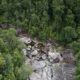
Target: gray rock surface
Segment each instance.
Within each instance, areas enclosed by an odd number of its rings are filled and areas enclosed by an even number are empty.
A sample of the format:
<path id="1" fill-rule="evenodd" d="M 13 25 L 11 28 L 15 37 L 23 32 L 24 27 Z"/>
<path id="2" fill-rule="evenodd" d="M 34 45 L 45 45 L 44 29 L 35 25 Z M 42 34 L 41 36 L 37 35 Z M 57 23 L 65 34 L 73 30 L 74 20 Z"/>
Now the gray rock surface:
<path id="1" fill-rule="evenodd" d="M 32 63 L 32 68 L 35 70 L 43 69 L 46 65 L 44 61 L 40 61 L 34 60 Z"/>
<path id="2" fill-rule="evenodd" d="M 63 60 L 66 58 L 66 60 L 70 58 L 71 58 L 72 61 L 74 62 L 72 58 L 73 58 L 74 58 L 72 54 L 70 55 L 66 54 L 64 50 L 62 57 L 59 51 L 58 53 L 55 48 L 54 51 L 51 47 L 51 45 L 47 47 L 49 47 L 49 51 L 45 50 L 46 53 L 42 53 L 39 51 L 41 51 L 39 47 L 38 48 L 39 44 L 37 47 L 38 41 L 36 45 L 36 41 L 35 40 L 36 49 L 35 46 L 32 46 L 30 45 L 31 39 L 29 38 L 30 39 L 26 38 L 21 38 L 20 40 L 25 43 L 28 44 L 30 44 L 25 48 L 27 49 L 23 49 L 24 56 L 26 53 L 26 64 L 28 64 L 28 63 L 32 66 L 33 72 L 29 77 L 29 80 L 73 80 L 75 71 L 75 67 L 73 63 L 67 63 Z M 68 58 L 66 57 L 65 56 L 65 55 L 69 56 Z"/>

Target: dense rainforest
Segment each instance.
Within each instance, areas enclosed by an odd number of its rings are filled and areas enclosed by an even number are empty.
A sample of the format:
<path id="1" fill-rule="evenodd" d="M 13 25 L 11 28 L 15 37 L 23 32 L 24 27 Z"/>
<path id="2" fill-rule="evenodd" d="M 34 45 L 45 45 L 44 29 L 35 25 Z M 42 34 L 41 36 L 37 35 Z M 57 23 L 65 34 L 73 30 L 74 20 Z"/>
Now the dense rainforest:
<path id="1" fill-rule="evenodd" d="M 16 28 L 19 27 L 23 29 L 26 33 L 33 37 L 37 37 L 39 39 L 43 41 L 45 41 L 49 39 L 57 41 L 60 44 L 69 48 L 71 48 L 74 50 L 74 54 L 76 58 L 76 80 L 80 80 L 80 45 L 80 0 L 0 0 L 0 24 L 7 24 L 5 25 L 11 24 L 16 26 Z M 0 65 L 0 80 L 27 80 L 22 76 L 21 78 L 18 76 L 22 75 L 19 73 L 22 72 L 23 69 L 20 68 L 23 68 L 23 59 L 21 55 L 22 54 L 18 54 L 19 52 L 21 53 L 21 50 L 19 46 L 18 45 L 16 38 L 15 31 L 13 30 L 0 30 Z M 19 71 L 16 75 L 15 73 L 15 69 L 19 70 Z M 14 49 L 14 46 L 16 46 L 16 49 Z M 17 59 L 15 60 L 15 62 L 13 58 Z M 6 63 L 10 64 L 8 65 L 6 65 Z M 11 43 L 7 43 L 10 42 L 11 40 Z M 15 45 L 10 45 L 13 44 Z M 7 63 L 6 61 L 7 58 Z M 20 79 L 18 79 L 19 77 Z M 16 63 L 18 64 L 15 64 Z"/>

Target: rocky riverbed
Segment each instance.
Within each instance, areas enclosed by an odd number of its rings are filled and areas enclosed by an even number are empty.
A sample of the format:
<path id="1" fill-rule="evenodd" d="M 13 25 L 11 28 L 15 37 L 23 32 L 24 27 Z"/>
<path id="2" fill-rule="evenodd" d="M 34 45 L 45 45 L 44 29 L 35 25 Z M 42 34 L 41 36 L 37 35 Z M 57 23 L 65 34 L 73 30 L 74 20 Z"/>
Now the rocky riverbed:
<path id="1" fill-rule="evenodd" d="M 26 46 L 23 50 L 24 55 L 26 58 L 26 59 L 25 63 L 31 66 L 33 71 L 32 73 L 27 80 L 73 80 L 74 78 L 75 68 L 75 64 L 74 66 L 75 62 L 75 59 L 73 55 L 73 53 L 70 49 L 66 49 L 66 50 L 60 52 L 55 49 L 54 47 L 54 50 L 52 46 L 54 46 L 50 43 L 45 43 L 47 44 L 34 40 L 30 39 L 32 38 L 26 37 L 20 37 L 20 41 L 22 41 Z"/>

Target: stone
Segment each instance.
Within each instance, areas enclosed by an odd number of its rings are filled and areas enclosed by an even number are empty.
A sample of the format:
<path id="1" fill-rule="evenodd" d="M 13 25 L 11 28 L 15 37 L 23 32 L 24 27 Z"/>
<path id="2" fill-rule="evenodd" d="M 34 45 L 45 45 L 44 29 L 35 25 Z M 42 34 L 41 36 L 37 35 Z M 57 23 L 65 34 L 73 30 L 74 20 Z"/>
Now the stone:
<path id="1" fill-rule="evenodd" d="M 38 48 L 42 50 L 45 46 L 44 44 L 40 42 L 40 43 L 37 44 Z"/>
<path id="2" fill-rule="evenodd" d="M 45 67 L 45 65 L 46 65 L 44 61 L 38 61 L 34 60 L 36 61 L 32 62 L 32 66 L 33 70 L 37 70 Z"/>
<path id="3" fill-rule="evenodd" d="M 72 52 L 70 52 L 72 51 L 68 49 L 68 50 L 63 51 L 62 56 L 63 58 L 63 62 L 68 63 L 75 64 L 75 59 Z"/>
<path id="4" fill-rule="evenodd" d="M 25 64 L 27 65 L 30 65 L 31 60 L 28 58 L 25 60 Z"/>
<path id="5" fill-rule="evenodd" d="M 45 55 L 46 54 L 42 55 L 42 59 L 44 60 L 48 57 Z"/>
<path id="6" fill-rule="evenodd" d="M 31 55 L 36 56 L 38 53 L 39 52 L 35 49 L 32 53 L 31 51 Z"/>
<path id="7" fill-rule="evenodd" d="M 22 49 L 22 51 L 25 57 L 27 54 L 27 53 L 26 49 Z"/>
<path id="8" fill-rule="evenodd" d="M 53 60 L 53 63 L 59 63 L 60 61 L 60 60 L 57 56 L 57 58 Z"/>
<path id="9" fill-rule="evenodd" d="M 27 50 L 31 50 L 32 46 L 30 44 L 27 48 Z"/>
<path id="10" fill-rule="evenodd" d="M 39 52 L 35 57 L 34 55 L 34 59 L 38 61 L 39 61 L 41 56 L 40 56 Z"/>
<path id="11" fill-rule="evenodd" d="M 53 52 L 49 51 L 48 55 L 50 58 L 57 59 L 55 58 L 59 57 L 59 53 L 57 52 Z"/>
<path id="12" fill-rule="evenodd" d="M 20 37 L 20 41 L 26 44 L 30 44 L 31 43 L 31 39 L 26 37 L 22 37 L 21 39 Z"/>
<path id="13" fill-rule="evenodd" d="M 42 80 L 40 75 L 36 73 L 33 72 L 31 76 L 30 75 L 30 80 Z"/>
<path id="14" fill-rule="evenodd" d="M 35 44 L 34 40 L 33 42 L 32 40 L 29 44 L 29 45 L 34 46 Z"/>
<path id="15" fill-rule="evenodd" d="M 47 47 L 42 43 L 38 43 L 40 42 L 36 43 L 36 41 L 34 46 L 33 42 L 31 45 L 31 39 L 30 39 L 26 37 L 21 37 L 21 39 L 23 42 L 24 43 L 28 44 L 26 47 L 26 49 L 23 49 L 24 56 L 25 55 L 26 55 L 25 64 L 29 65 L 31 66 L 33 71 L 31 75 L 30 75 L 28 80 L 73 80 L 73 76 L 75 75 L 71 75 L 75 73 L 75 66 L 72 65 L 72 63 L 74 60 L 74 58 L 71 51 L 67 50 L 66 50 L 61 53 L 56 51 L 56 48 L 54 51 L 52 47 L 53 46 L 47 45 Z M 25 54 L 27 53 L 27 55 Z M 64 64 L 63 62 L 64 60 Z"/>
<path id="16" fill-rule="evenodd" d="M 70 64 L 64 63 L 62 67 L 63 69 L 64 77 L 66 77 L 66 80 L 74 80 L 74 77 L 73 77 L 75 74 L 74 75 L 75 71 L 75 66 L 72 64 Z"/>

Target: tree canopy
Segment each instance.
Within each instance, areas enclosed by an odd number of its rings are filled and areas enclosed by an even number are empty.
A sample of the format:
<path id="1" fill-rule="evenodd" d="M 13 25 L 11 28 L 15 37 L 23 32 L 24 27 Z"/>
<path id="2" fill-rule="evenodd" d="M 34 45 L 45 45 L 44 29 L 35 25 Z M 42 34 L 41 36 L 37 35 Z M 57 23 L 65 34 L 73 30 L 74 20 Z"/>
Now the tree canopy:
<path id="1" fill-rule="evenodd" d="M 0 80 L 26 80 L 27 78 L 31 72 L 30 71 L 32 70 L 28 70 L 27 71 L 27 67 L 28 69 L 30 68 L 26 66 L 24 63 L 25 60 L 23 55 L 22 52 L 22 46 L 20 42 L 19 42 L 17 37 L 16 36 L 16 31 L 15 30 L 11 28 L 11 29 L 8 30 L 4 30 L 0 29 Z M 22 76 L 23 72 L 25 74 L 26 75 Z"/>
<path id="2" fill-rule="evenodd" d="M 0 0 L 0 23 L 3 24 L 3 23 L 12 24 L 22 28 L 25 31 L 30 35 L 33 37 L 36 37 L 40 39 L 45 41 L 49 39 L 54 40 L 60 43 L 60 44 L 68 46 L 68 47 L 73 49 L 75 51 L 75 55 L 79 55 L 80 49 L 80 0 Z M 9 43 L 12 47 L 11 47 L 8 51 L 6 47 L 10 47 L 7 45 L 8 43 L 4 43 L 3 39 L 1 37 L 0 42 L 2 52 L 6 51 L 6 52 L 11 50 L 11 48 L 13 48 L 13 50 L 15 45 L 12 46 L 11 44 L 13 43 Z M 5 60 L 3 56 L 1 56 L 1 60 L 2 60 L 0 64 L 4 66 Z M 15 49 L 15 51 L 14 58 L 16 54 L 17 56 L 18 54 L 16 52 L 20 53 Z M 77 80 L 79 80 L 80 74 L 80 72 L 78 72 L 78 75 Z M 20 56 L 17 57 L 20 59 Z M 76 64 L 79 66 L 78 69 L 80 66 L 80 65 Z M 7 32 L 6 37 L 8 34 Z M 14 41 L 13 39 L 11 42 Z M 6 33 L 6 32 L 7 31 L 3 32 Z M 12 33 L 9 34 L 12 35 Z M 13 77 L 15 76 L 13 75 L 12 75 Z M 14 43 L 16 44 L 15 41 Z M 10 38 L 9 36 L 8 38 Z M 1 76 L 2 78 L 2 75 Z"/>

